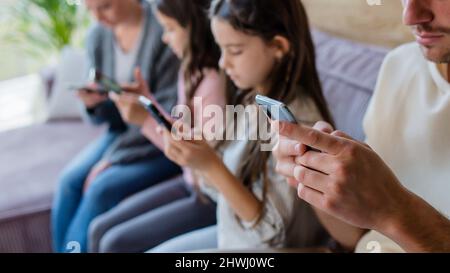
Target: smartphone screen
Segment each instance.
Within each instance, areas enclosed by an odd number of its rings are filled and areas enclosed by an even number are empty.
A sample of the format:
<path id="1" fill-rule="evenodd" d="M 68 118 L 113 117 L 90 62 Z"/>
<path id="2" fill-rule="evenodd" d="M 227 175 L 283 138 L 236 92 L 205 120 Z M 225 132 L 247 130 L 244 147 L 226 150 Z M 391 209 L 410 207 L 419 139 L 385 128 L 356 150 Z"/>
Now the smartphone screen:
<path id="1" fill-rule="evenodd" d="M 169 121 L 168 122 L 164 116 L 150 100 L 143 96 L 139 96 L 139 101 L 155 119 L 159 124 L 164 126 L 167 130 L 171 131 L 172 129 L 172 125 Z"/>
<path id="2" fill-rule="evenodd" d="M 268 118 L 272 120 L 283 121 L 297 124 L 297 121 L 295 117 L 292 113 L 288 108 L 288 107 L 281 102 L 272 99 L 261 95 L 257 95 L 255 99 L 256 103 L 261 106 L 264 112 L 267 116 Z"/>

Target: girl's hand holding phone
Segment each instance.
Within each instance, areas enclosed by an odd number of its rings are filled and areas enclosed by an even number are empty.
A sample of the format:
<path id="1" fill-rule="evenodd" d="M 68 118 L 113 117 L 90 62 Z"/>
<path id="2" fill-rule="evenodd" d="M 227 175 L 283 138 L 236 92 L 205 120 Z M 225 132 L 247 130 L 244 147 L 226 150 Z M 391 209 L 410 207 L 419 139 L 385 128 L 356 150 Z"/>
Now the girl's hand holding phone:
<path id="1" fill-rule="evenodd" d="M 115 93 L 110 93 L 109 96 L 111 100 L 115 103 L 124 121 L 130 124 L 136 125 L 142 127 L 148 115 L 147 111 L 142 107 L 138 100 L 139 96 L 135 94 L 129 93 L 124 93 L 119 95 Z"/>
<path id="2" fill-rule="evenodd" d="M 210 146 L 206 140 L 177 140 L 173 138 L 172 133 L 160 125 L 157 130 L 159 134 L 163 136 L 164 144 L 164 150 L 165 154 L 168 158 L 181 166 L 190 168 L 204 174 L 224 165 L 223 162 L 214 149 Z"/>

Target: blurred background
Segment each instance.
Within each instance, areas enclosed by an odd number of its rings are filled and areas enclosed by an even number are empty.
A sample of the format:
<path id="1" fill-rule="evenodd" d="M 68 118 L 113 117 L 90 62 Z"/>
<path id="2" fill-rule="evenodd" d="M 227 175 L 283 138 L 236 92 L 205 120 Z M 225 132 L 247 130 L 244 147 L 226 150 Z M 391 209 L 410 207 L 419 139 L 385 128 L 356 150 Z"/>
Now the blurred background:
<path id="1" fill-rule="evenodd" d="M 90 20 L 81 0 L 0 0 L 0 132 L 22 127 L 52 119 L 70 118 L 79 117 L 73 97 L 73 93 L 67 92 L 67 85 L 82 80 L 84 60 L 82 48 Z M 381 6 L 369 6 L 366 0 L 342 0 L 338 1 L 322 0 L 302 0 L 308 11 L 312 25 L 316 28 L 340 37 L 360 42 L 391 48 L 412 38 L 409 33 L 401 24 L 401 1 L 383 1 Z"/>
<path id="2" fill-rule="evenodd" d="M 53 85 L 58 67 L 61 63 L 63 51 L 70 55 L 80 51 L 89 22 L 89 18 L 85 10 L 78 0 L 0 0 L 0 7 L 0 127 L 0 131 L 21 127 L 45 120 L 49 113 L 46 97 L 51 95 Z"/>

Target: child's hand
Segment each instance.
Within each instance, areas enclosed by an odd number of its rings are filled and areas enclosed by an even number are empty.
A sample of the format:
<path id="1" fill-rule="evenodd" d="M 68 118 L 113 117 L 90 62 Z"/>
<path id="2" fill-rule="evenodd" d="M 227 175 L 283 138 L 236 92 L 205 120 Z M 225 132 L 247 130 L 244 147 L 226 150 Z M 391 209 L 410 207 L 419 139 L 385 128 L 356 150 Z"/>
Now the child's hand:
<path id="1" fill-rule="evenodd" d="M 114 93 L 110 93 L 110 98 L 116 105 L 124 121 L 128 123 L 136 125 L 142 127 L 148 115 L 147 111 L 140 105 L 138 100 L 139 96 L 134 94 L 129 93 L 125 93 L 121 95 Z"/>
<path id="2" fill-rule="evenodd" d="M 211 167 L 223 164 L 222 160 L 219 157 L 214 149 L 204 140 L 178 140 L 174 139 L 171 132 L 162 127 L 158 127 L 157 132 L 163 136 L 164 142 L 164 151 L 167 157 L 179 165 L 184 167 L 188 167 L 192 169 L 203 173 L 214 168 Z"/>

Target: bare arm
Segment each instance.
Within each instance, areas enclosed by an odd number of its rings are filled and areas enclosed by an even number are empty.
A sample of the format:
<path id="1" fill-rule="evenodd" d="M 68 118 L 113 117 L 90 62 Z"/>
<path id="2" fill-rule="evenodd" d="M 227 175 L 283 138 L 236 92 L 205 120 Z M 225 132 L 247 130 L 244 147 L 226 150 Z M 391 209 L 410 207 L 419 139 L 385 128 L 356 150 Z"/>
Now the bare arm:
<path id="1" fill-rule="evenodd" d="M 404 192 L 408 200 L 404 203 L 410 208 L 401 211 L 391 217 L 387 223 L 377 229 L 377 231 L 384 234 L 399 244 L 406 252 L 450 252 L 450 220 L 440 213 L 430 205 L 417 196 L 409 192 Z"/>
<path id="2" fill-rule="evenodd" d="M 255 220 L 260 215 L 262 206 L 261 202 L 250 192 L 248 188 L 231 173 L 222 162 L 218 162 L 206 171 L 203 173 L 206 179 L 212 182 L 219 192 L 223 195 L 227 202 L 236 214 L 244 221 L 250 222 Z"/>

